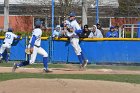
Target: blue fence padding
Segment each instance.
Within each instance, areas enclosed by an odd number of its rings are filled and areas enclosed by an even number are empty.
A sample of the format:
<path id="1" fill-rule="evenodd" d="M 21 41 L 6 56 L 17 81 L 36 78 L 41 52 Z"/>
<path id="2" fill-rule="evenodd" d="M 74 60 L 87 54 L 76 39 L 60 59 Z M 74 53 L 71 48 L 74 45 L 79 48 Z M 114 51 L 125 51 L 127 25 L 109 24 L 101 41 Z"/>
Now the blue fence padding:
<path id="1" fill-rule="evenodd" d="M 53 43 L 52 56 L 52 62 L 65 62 L 65 64 L 68 60 L 69 52 L 69 42 L 65 41 L 55 41 L 54 39 Z"/>
<path id="2" fill-rule="evenodd" d="M 86 55 L 89 60 L 90 63 L 108 63 L 140 63 L 140 41 L 81 41 L 81 43 L 80 44 L 83 50 L 83 51 Z M 53 53 L 53 61 L 56 61 L 67 60 L 68 62 L 79 63 L 78 59 L 74 51 L 72 46 L 71 45 L 67 46 L 64 46 L 66 42 L 64 41 L 54 41 L 54 47 L 55 51 Z"/>
<path id="3" fill-rule="evenodd" d="M 75 52 L 74 51 L 73 46 L 72 48 L 71 43 L 68 48 L 69 48 L 68 56 L 69 54 L 68 59 L 68 63 L 72 63 L 70 62 L 75 63 L 79 63 L 78 58 Z"/>
<path id="4" fill-rule="evenodd" d="M 118 63 L 133 62 L 140 62 L 140 54 L 139 56 L 140 50 L 140 42 L 136 41 L 100 41 L 96 42 L 93 42 L 87 46 L 88 48 L 87 47 L 85 51 L 88 51 L 87 56 L 89 57 L 89 61 L 91 61 L 91 63 L 103 63 L 107 62 L 114 63 Z"/>
<path id="5" fill-rule="evenodd" d="M 26 45 L 25 40 L 25 38 L 22 38 L 22 40 L 20 40 L 16 46 L 12 46 L 10 50 L 10 60 L 25 60 L 26 59 L 25 52 Z"/>
<path id="6" fill-rule="evenodd" d="M 127 63 L 140 63 L 140 41 L 128 40 L 127 41 L 123 40 L 117 40 L 119 41 L 113 40 L 108 40 L 98 41 L 92 40 L 94 41 L 80 41 L 80 45 L 82 49 L 84 54 L 85 54 L 88 59 L 90 63 Z M 51 53 L 52 62 L 56 62 L 73 63 L 79 63 L 78 59 L 75 53 L 73 48 L 70 43 L 67 42 L 69 41 L 64 41 L 54 40 L 52 43 L 52 50 L 49 49 L 49 39 L 47 40 L 42 40 L 41 47 L 45 49 L 49 55 L 50 51 Z M 20 42 L 15 46 L 13 46 L 12 45 L 11 50 L 10 60 L 25 60 L 25 49 L 26 47 L 25 42 L 25 38 L 21 39 L 23 40 L 18 41 Z M 36 61 L 38 62 L 42 62 L 42 55 L 37 55 Z M 0 40 L 0 44 L 2 44 L 3 40 Z"/>
<path id="7" fill-rule="evenodd" d="M 3 41 L 4 40 L 0 39 L 0 47 L 2 45 Z"/>
<path id="8" fill-rule="evenodd" d="M 48 54 L 49 56 L 49 40 L 42 40 L 41 42 L 41 46 Z M 37 56 L 36 61 L 41 62 L 43 61 L 43 56 L 39 54 L 37 54 Z"/>

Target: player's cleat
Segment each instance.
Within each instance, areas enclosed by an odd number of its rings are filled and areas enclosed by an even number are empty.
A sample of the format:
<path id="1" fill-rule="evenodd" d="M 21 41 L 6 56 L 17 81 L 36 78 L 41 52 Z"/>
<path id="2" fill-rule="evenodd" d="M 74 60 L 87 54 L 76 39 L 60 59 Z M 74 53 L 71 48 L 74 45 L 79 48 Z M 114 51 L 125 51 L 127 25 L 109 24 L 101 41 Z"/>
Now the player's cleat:
<path id="1" fill-rule="evenodd" d="M 12 72 L 16 72 L 15 71 L 18 67 L 16 63 L 14 63 L 12 70 Z"/>
<path id="2" fill-rule="evenodd" d="M 84 69 L 83 64 L 80 64 L 79 69 L 81 71 L 85 70 Z"/>
<path id="3" fill-rule="evenodd" d="M 84 60 L 83 64 L 81 65 L 85 68 L 87 66 L 88 60 Z"/>
<path id="4" fill-rule="evenodd" d="M 54 72 L 53 71 L 49 69 L 45 69 L 44 67 L 43 72 L 48 73 Z"/>

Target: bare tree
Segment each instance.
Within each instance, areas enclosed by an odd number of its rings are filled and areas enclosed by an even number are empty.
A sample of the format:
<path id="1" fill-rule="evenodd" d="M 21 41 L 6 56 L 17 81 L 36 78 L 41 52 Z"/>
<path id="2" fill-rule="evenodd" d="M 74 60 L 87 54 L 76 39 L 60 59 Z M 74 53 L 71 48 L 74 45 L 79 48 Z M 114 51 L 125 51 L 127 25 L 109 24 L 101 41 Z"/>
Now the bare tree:
<path id="1" fill-rule="evenodd" d="M 87 4 L 87 0 L 82 0 L 82 26 L 83 28 L 86 23 L 87 25 L 87 7 L 88 9 Z"/>

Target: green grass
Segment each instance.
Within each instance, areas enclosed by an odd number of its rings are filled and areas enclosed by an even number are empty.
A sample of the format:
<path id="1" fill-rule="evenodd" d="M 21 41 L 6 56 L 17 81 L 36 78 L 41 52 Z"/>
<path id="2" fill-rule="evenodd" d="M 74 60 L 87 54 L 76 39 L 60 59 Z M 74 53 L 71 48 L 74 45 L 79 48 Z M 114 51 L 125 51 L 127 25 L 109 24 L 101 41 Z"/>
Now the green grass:
<path id="1" fill-rule="evenodd" d="M 139 71 L 140 70 L 140 66 L 128 66 L 114 65 L 100 65 L 90 64 L 86 66 L 88 67 L 86 68 L 95 69 L 106 69 L 121 70 L 138 70 Z M 67 64 L 49 64 L 49 68 L 66 68 L 69 67 L 65 65 Z M 43 64 L 39 63 L 38 64 L 34 64 L 26 66 L 28 68 L 42 68 L 43 66 Z M 0 63 L 0 66 L 3 67 L 12 67 L 13 65 L 13 63 L 11 62 L 7 63 Z M 78 64 L 70 64 L 77 67 L 80 65 Z"/>
<path id="2" fill-rule="evenodd" d="M 67 67 L 63 64 L 49 64 L 49 67 L 52 68 L 64 68 Z M 43 64 L 39 63 L 38 64 L 34 64 L 26 66 L 28 68 L 43 68 Z M 4 62 L 5 63 L 0 63 L 0 67 L 12 67 L 13 66 L 13 62 L 6 63 Z"/>
<path id="3" fill-rule="evenodd" d="M 107 69 L 120 70 L 138 70 L 139 71 L 140 70 L 140 66 L 128 66 L 114 65 L 98 65 L 90 64 L 92 65 L 88 65 L 87 68 L 94 69 Z"/>
<path id="4" fill-rule="evenodd" d="M 51 74 L 35 73 L 0 73 L 0 81 L 4 81 L 13 79 L 30 78 L 38 78 L 53 79 L 57 78 L 57 79 L 61 78 L 62 79 L 75 79 L 92 80 L 102 80 L 109 81 L 124 82 L 131 83 L 140 84 L 140 75 L 129 75 L 123 74 L 125 75 L 119 74 L 120 75 L 116 74 L 100 74 L 102 75 L 96 74 Z M 108 65 L 97 65 L 91 64 L 87 66 L 87 68 L 96 69 L 107 69 L 124 70 L 138 70 L 139 72 L 140 68 L 139 66 L 124 66 Z M 64 64 L 49 64 L 49 67 L 52 68 L 66 68 L 69 67 Z M 30 68 L 42 68 L 43 66 L 43 64 L 33 64 L 26 67 Z M 0 66 L 5 67 L 10 67 L 14 64 L 11 62 L 9 63 L 0 63 Z M 79 64 L 72 64 L 70 65 L 77 66 L 78 68 Z"/>
<path id="5" fill-rule="evenodd" d="M 52 79 L 60 79 L 58 78 L 65 79 L 76 79 L 91 80 L 100 80 L 109 81 L 124 82 L 131 83 L 140 84 L 140 75 L 118 75 L 114 74 L 110 75 L 106 74 L 101 75 L 95 74 L 45 74 L 29 73 L 0 73 L 0 81 L 4 81 L 14 79 L 29 78 L 37 78 Z"/>

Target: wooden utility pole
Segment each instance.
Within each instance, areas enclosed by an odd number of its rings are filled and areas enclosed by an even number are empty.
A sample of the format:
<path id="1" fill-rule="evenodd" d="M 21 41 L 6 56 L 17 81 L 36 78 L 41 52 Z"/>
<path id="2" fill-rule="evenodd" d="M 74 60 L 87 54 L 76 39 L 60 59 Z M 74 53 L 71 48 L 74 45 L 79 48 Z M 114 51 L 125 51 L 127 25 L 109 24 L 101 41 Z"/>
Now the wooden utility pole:
<path id="1" fill-rule="evenodd" d="M 9 24 L 9 0 L 4 0 L 4 31 L 6 32 L 8 30 Z"/>
<path id="2" fill-rule="evenodd" d="M 87 0 L 82 0 L 82 28 L 86 23 L 87 25 Z"/>

